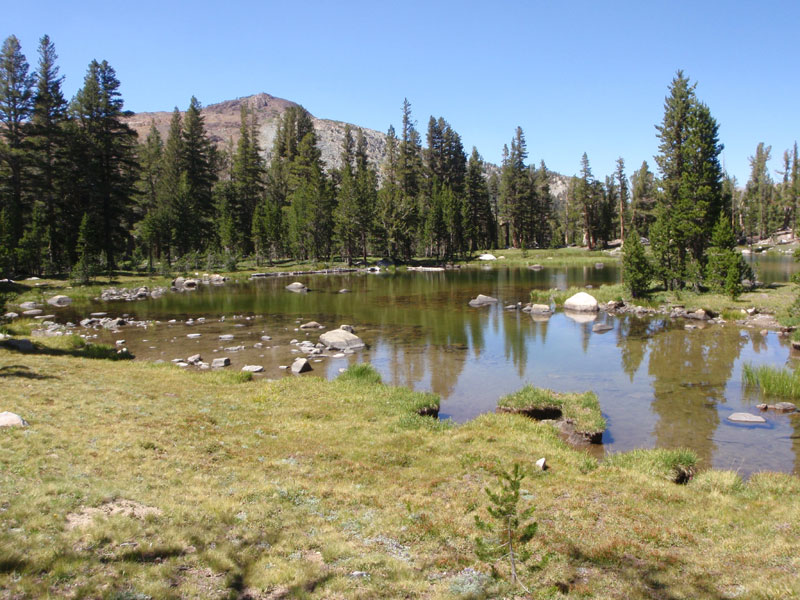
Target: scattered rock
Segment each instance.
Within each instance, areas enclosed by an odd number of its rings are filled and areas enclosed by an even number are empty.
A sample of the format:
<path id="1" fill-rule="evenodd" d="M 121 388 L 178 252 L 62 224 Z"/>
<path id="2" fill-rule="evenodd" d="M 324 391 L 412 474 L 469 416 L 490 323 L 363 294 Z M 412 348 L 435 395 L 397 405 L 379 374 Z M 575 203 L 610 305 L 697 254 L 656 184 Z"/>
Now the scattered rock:
<path id="1" fill-rule="evenodd" d="M 544 471 L 548 468 L 545 457 L 541 457 L 543 458 L 538 459 L 535 464 L 536 466 L 539 470 Z"/>
<path id="2" fill-rule="evenodd" d="M 26 316 L 33 316 L 42 314 L 44 312 L 40 309 L 27 309 L 29 310 L 24 310 L 22 314 Z"/>
<path id="3" fill-rule="evenodd" d="M 487 261 L 497 260 L 497 258 L 493 255 L 489 253 L 485 253 L 478 256 L 478 260 Z"/>
<path id="4" fill-rule="evenodd" d="M 342 294 L 349 293 L 350 293 L 350 290 L 345 288 L 341 288 L 338 293 Z"/>
<path id="5" fill-rule="evenodd" d="M 271 336 L 265 335 L 263 336 L 261 336 L 261 340 L 266 341 L 270 341 L 272 339 Z"/>
<path id="6" fill-rule="evenodd" d="M 549 305 L 541 304 L 532 304 L 530 307 L 529 312 L 533 314 L 538 314 L 542 315 L 547 314 L 552 314 L 552 311 Z"/>
<path id="7" fill-rule="evenodd" d="M 221 358 L 216 358 L 212 360 L 211 367 L 214 368 L 221 368 L 226 367 L 230 365 L 230 359 L 227 357 L 219 357 Z"/>
<path id="8" fill-rule="evenodd" d="M 291 367 L 291 371 L 296 374 L 307 372 L 313 370 L 308 360 L 304 358 L 296 358 Z"/>
<path id="9" fill-rule="evenodd" d="M 187 334 L 187 338 L 192 339 L 196 339 L 200 338 L 202 334 L 198 333 L 190 333 L 192 334 Z"/>
<path id="10" fill-rule="evenodd" d="M 67 306 L 73 301 L 70 297 L 63 295 L 57 295 L 47 299 L 47 303 L 51 305 L 60 307 Z"/>
<path id="11" fill-rule="evenodd" d="M 351 325 L 347 324 L 343 324 L 341 325 L 340 325 L 339 329 L 346 331 L 352 334 L 355 334 L 355 330 Z"/>
<path id="12" fill-rule="evenodd" d="M 19 305 L 22 310 L 29 310 L 37 308 L 42 305 L 40 305 L 32 301 L 26 301 L 28 302 L 24 302 Z"/>
<path id="13" fill-rule="evenodd" d="M 194 354 L 196 355 L 189 356 L 186 360 L 187 362 L 191 364 L 195 364 L 195 365 L 201 362 L 202 362 L 202 358 L 200 354 Z"/>
<path id="14" fill-rule="evenodd" d="M 748 413 L 741 412 L 737 412 L 730 415 L 728 418 L 729 421 L 739 423 L 746 423 L 755 424 L 766 423 L 766 420 L 762 417 Z"/>
<path id="15" fill-rule="evenodd" d="M 4 314 L 4 318 L 11 320 L 19 317 L 19 314 L 14 312 L 8 312 Z"/>
<path id="16" fill-rule="evenodd" d="M 608 331 L 613 329 L 613 327 L 606 323 L 596 323 L 592 328 L 593 333 L 604 333 Z"/>
<path id="17" fill-rule="evenodd" d="M 793 412 L 797 410 L 797 408 L 795 404 L 788 402 L 780 402 L 776 404 L 768 407 L 779 412 Z"/>
<path id="18" fill-rule="evenodd" d="M 535 271 L 539 271 L 543 269 L 544 268 L 542 265 L 538 264 L 533 264 L 535 265 L 530 265 L 528 268 Z"/>
<path id="19" fill-rule="evenodd" d="M 232 334 L 221 334 L 223 335 L 219 335 L 219 339 L 223 341 L 230 341 L 234 339 L 234 335 Z"/>
<path id="20" fill-rule="evenodd" d="M 294 282 L 288 285 L 284 288 L 291 292 L 298 293 L 304 293 L 308 291 L 308 287 L 299 282 Z"/>
<path id="21" fill-rule="evenodd" d="M 15 427 L 13 426 L 27 427 L 28 423 L 22 417 L 17 414 L 8 411 L 0 412 L 0 427 Z"/>
<path id="22" fill-rule="evenodd" d="M 585 292 L 579 292 L 566 300 L 564 304 L 564 309 L 577 312 L 597 312 L 599 308 L 597 300 L 591 295 Z"/>
<path id="23" fill-rule="evenodd" d="M 469 306 L 474 307 L 481 307 L 498 302 L 498 299 L 490 296 L 479 294 L 476 298 L 469 301 Z"/>
<path id="24" fill-rule="evenodd" d="M 343 329 L 335 329 L 324 333 L 320 336 L 319 341 L 329 348 L 333 348 L 339 350 L 352 350 L 366 346 L 361 338 Z"/>
<path id="25" fill-rule="evenodd" d="M 262 372 L 264 371 L 264 367 L 259 365 L 247 365 L 241 368 L 241 370 L 245 372 L 258 373 Z"/>
<path id="26" fill-rule="evenodd" d="M 315 321 L 311 321 L 300 325 L 300 329 L 316 329 L 325 328 L 317 322 Z"/>

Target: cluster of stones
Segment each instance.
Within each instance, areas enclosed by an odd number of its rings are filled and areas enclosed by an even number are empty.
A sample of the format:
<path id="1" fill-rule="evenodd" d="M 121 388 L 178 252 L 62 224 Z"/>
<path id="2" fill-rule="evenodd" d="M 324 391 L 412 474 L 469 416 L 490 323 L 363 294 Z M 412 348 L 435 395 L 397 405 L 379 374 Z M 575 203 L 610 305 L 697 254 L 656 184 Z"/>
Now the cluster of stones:
<path id="1" fill-rule="evenodd" d="M 305 275 L 328 274 L 348 273 L 353 272 L 358 272 L 360 269 L 352 268 L 335 268 L 331 269 L 316 270 L 302 271 L 278 272 L 264 272 L 254 273 L 250 275 L 250 279 L 266 278 L 273 277 L 291 277 Z"/>
<path id="2" fill-rule="evenodd" d="M 134 301 L 145 300 L 149 298 L 160 298 L 167 290 L 163 287 L 158 287 L 151 289 L 146 286 L 135 288 L 108 288 L 103 290 L 99 298 L 102 301 Z"/>

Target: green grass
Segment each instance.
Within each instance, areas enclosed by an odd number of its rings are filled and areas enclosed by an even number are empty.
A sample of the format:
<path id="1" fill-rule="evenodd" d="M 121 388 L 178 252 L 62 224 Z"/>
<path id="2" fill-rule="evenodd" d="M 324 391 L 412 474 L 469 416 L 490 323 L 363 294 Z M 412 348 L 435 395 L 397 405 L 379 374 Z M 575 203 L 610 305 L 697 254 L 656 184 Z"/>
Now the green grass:
<path id="1" fill-rule="evenodd" d="M 515 597 L 516 591 L 475 559 L 475 514 L 482 514 L 496 469 L 520 462 L 530 475 L 523 483 L 523 498 L 535 504 L 539 531 L 530 544 L 536 571 L 521 574 L 532 598 L 783 598 L 800 596 L 800 479 L 786 474 L 758 474 L 745 483 L 727 474 L 701 475 L 687 486 L 677 486 L 665 476 L 670 465 L 688 467 L 688 459 L 642 460 L 646 454 L 617 455 L 598 468 L 597 460 L 566 445 L 551 426 L 508 414 L 485 414 L 459 427 L 417 414 L 420 407 L 438 405 L 438 398 L 358 377 L 329 381 L 314 377 L 243 380 L 237 372 L 192 372 L 139 362 L 89 360 L 64 353 L 19 353 L 0 347 L 1 406 L 28 419 L 29 428 L 0 431 L 0 597 L 18 598 L 298 598 L 319 599 Z M 532 463 L 544 455 L 550 468 L 540 473 Z M 139 512 L 111 514 L 113 509 L 127 506 Z"/>
<path id="2" fill-rule="evenodd" d="M 528 384 L 521 390 L 498 399 L 498 411 L 523 414 L 538 419 L 557 419 L 562 418 L 573 426 L 578 433 L 590 437 L 596 437 L 602 434 L 606 427 L 606 422 L 601 413 L 598 398 L 593 392 L 577 393 L 557 393 L 547 389 L 538 388 Z"/>
<path id="3" fill-rule="evenodd" d="M 685 483 L 693 477 L 697 467 L 697 457 L 691 450 L 683 449 L 638 449 L 629 452 L 614 454 L 607 457 L 603 464 L 604 468 L 616 468 L 634 471 L 655 477 L 678 483 Z"/>
<path id="4" fill-rule="evenodd" d="M 800 398 L 800 374 L 794 370 L 777 368 L 766 365 L 755 367 L 749 363 L 745 363 L 742 370 L 744 384 L 760 388 L 765 395 L 796 399 Z"/>
<path id="5" fill-rule="evenodd" d="M 336 378 L 340 381 L 355 381 L 373 384 L 377 384 L 381 383 L 381 376 L 371 364 L 367 363 L 357 363 L 352 365 Z"/>

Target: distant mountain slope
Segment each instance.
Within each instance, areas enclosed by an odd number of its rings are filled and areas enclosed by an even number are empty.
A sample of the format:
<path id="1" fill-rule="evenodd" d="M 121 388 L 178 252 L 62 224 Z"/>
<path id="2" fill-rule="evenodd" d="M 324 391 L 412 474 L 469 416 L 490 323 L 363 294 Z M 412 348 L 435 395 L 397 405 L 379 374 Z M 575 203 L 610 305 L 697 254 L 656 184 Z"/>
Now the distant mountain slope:
<path id="1" fill-rule="evenodd" d="M 286 109 L 298 104 L 264 93 L 251 96 L 222 102 L 204 107 L 202 112 L 210 138 L 222 148 L 231 143 L 235 145 L 239 137 L 241 105 L 245 105 L 257 115 L 259 130 L 259 142 L 268 160 L 270 156 L 278 120 Z M 339 166 L 339 157 L 346 124 L 343 122 L 317 118 L 312 116 L 318 139 L 318 144 L 327 168 L 335 168 Z M 128 124 L 139 134 L 140 140 L 144 141 L 153 121 L 165 140 L 168 130 L 172 112 L 136 113 L 127 119 Z M 385 134 L 371 129 L 361 128 L 365 135 L 367 142 L 369 161 L 378 166 L 383 158 L 385 147 Z"/>

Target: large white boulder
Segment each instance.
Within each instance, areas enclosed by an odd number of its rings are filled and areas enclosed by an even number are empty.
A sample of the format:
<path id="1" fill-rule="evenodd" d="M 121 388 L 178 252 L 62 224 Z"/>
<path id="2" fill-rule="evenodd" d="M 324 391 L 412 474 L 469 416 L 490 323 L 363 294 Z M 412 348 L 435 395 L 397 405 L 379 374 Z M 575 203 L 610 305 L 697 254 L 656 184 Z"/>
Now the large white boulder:
<path id="1" fill-rule="evenodd" d="M 497 303 L 498 299 L 487 295 L 479 294 L 476 298 L 469 301 L 469 306 L 474 307 L 480 307 L 491 304 Z"/>
<path id="2" fill-rule="evenodd" d="M 294 282 L 286 286 L 286 290 L 297 293 L 302 293 L 307 292 L 308 288 L 303 283 L 299 282 Z"/>
<path id="3" fill-rule="evenodd" d="M 6 411 L 0 413 L 0 427 L 9 427 L 18 426 L 25 427 L 29 424 L 20 416 L 16 414 L 11 412 Z"/>
<path id="4" fill-rule="evenodd" d="M 487 261 L 497 260 L 497 258 L 493 255 L 489 253 L 485 253 L 478 256 L 478 260 Z"/>
<path id="5" fill-rule="evenodd" d="M 591 295 L 585 292 L 579 292 L 566 300 L 564 304 L 564 309 L 566 310 L 578 312 L 597 312 L 599 308 L 597 300 Z"/>

